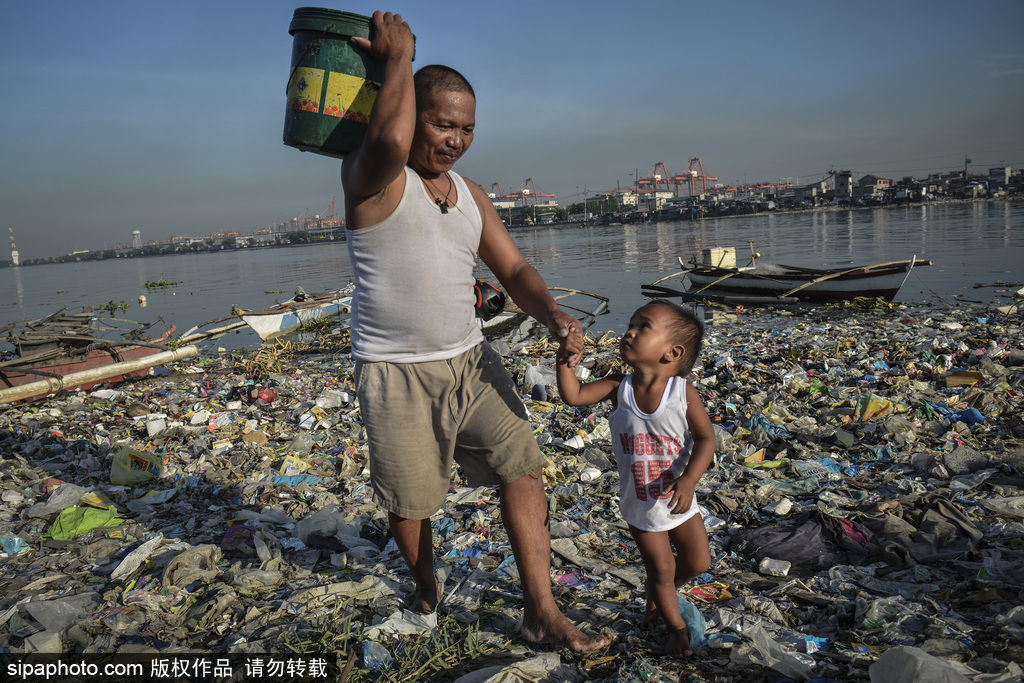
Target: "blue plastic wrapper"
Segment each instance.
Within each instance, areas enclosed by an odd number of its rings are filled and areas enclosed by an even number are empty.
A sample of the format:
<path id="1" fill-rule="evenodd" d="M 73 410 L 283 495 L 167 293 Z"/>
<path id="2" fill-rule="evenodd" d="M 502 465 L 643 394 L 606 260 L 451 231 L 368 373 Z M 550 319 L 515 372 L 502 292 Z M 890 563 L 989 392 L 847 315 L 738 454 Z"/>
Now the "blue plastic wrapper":
<path id="1" fill-rule="evenodd" d="M 21 537 L 9 534 L 0 537 L 0 546 L 4 552 L 11 556 L 16 555 L 30 548 L 28 546 Z"/>
<path id="2" fill-rule="evenodd" d="M 294 475 L 277 475 L 272 478 L 273 483 L 279 485 L 286 485 L 294 488 L 304 483 L 310 486 L 315 486 L 321 483 L 322 478 L 318 476 L 310 474 L 298 474 Z"/>
<path id="3" fill-rule="evenodd" d="M 706 622 L 703 616 L 699 610 L 681 596 L 677 596 L 680 613 L 687 628 L 691 649 L 703 649 L 707 647 L 706 626 Z"/>
<path id="4" fill-rule="evenodd" d="M 952 414 L 949 418 L 970 425 L 982 424 L 985 420 L 984 416 L 981 412 L 974 408 L 968 408 L 961 412 Z"/>
<path id="5" fill-rule="evenodd" d="M 831 651 L 832 647 L 831 642 L 828 638 L 809 636 L 805 636 L 806 654 L 813 654 L 820 651 L 825 652 Z"/>
<path id="6" fill-rule="evenodd" d="M 548 396 L 544 384 L 539 384 L 534 384 L 531 390 L 531 399 L 535 401 L 547 401 Z"/>

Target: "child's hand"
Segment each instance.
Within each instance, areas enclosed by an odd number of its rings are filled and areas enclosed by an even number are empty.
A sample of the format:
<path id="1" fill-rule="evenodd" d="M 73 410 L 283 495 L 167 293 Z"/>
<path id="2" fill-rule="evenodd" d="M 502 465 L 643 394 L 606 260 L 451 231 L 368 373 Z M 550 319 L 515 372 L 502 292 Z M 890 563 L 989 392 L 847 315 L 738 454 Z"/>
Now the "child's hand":
<path id="1" fill-rule="evenodd" d="M 570 363 L 572 354 L 570 352 L 565 338 L 561 338 L 559 341 L 559 345 L 556 354 L 556 362 L 559 364 L 564 364 L 568 365 Z"/>
<path id="2" fill-rule="evenodd" d="M 681 514 L 686 512 L 692 504 L 695 493 L 695 486 L 683 477 L 679 477 L 668 487 L 672 492 L 672 497 L 669 504 L 670 509 L 673 514 Z"/>
<path id="3" fill-rule="evenodd" d="M 583 345 L 582 326 L 576 319 L 558 309 L 550 318 L 547 325 L 549 331 L 553 337 L 559 340 L 560 346 L 560 355 L 563 348 L 567 350 L 568 365 L 573 368 L 581 361 L 583 354 Z"/>

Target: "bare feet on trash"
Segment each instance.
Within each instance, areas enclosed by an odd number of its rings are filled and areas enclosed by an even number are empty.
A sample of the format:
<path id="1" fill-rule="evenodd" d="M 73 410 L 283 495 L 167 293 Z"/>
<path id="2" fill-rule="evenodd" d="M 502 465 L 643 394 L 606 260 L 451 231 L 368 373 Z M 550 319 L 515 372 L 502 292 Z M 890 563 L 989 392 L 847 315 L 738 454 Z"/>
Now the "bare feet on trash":
<path id="1" fill-rule="evenodd" d="M 666 655 L 678 657 L 683 656 L 689 656 L 693 654 L 690 646 L 688 630 L 685 626 L 683 628 L 669 631 L 664 650 Z"/>
<path id="2" fill-rule="evenodd" d="M 645 614 L 640 627 L 645 627 L 657 623 L 661 618 L 660 610 L 653 601 L 649 600 L 646 607 Z"/>
<path id="3" fill-rule="evenodd" d="M 603 636 L 595 636 L 586 634 L 570 622 L 565 616 L 558 612 L 549 619 L 538 619 L 535 623 L 529 624 L 524 623 L 521 631 L 523 636 L 527 641 L 537 644 L 553 644 L 570 648 L 574 652 L 582 653 L 602 648 L 608 645 L 609 641 Z"/>
<path id="4" fill-rule="evenodd" d="M 434 612 L 439 602 L 439 588 L 436 581 L 433 586 L 424 586 L 417 584 L 416 588 L 409 600 L 408 607 L 411 612 L 418 614 L 430 614 Z"/>

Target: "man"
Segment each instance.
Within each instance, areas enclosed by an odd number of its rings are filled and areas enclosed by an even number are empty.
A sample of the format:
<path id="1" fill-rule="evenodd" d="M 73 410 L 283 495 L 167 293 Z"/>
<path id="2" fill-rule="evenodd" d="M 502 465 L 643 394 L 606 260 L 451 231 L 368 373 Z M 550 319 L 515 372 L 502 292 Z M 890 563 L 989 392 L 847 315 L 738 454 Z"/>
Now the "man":
<path id="1" fill-rule="evenodd" d="M 412 75 L 413 35 L 400 15 L 373 13 L 371 40 L 351 39 L 386 66 L 363 145 L 345 158 L 342 169 L 349 251 L 355 275 L 351 330 L 358 398 L 369 443 L 371 479 L 375 500 L 388 511 L 390 528 L 416 583 L 410 606 L 421 613 L 433 610 L 441 599 L 434 571 L 430 516 L 442 506 L 450 483 L 452 461 L 457 460 L 472 485 L 499 485 L 502 518 L 516 558 L 524 593 L 523 637 L 532 642 L 561 644 L 581 652 L 603 647 L 608 640 L 581 632 L 558 610 L 550 586 L 550 538 L 541 470 L 543 461 L 517 393 L 497 354 L 484 341 L 474 316 L 473 270 L 477 253 L 521 308 L 547 325 L 553 336 L 564 338 L 577 364 L 583 348 L 580 323 L 559 309 L 539 274 L 525 261 L 482 189 L 450 171 L 472 142 L 475 123 L 475 96 L 468 82 L 452 68 L 431 65 Z"/>

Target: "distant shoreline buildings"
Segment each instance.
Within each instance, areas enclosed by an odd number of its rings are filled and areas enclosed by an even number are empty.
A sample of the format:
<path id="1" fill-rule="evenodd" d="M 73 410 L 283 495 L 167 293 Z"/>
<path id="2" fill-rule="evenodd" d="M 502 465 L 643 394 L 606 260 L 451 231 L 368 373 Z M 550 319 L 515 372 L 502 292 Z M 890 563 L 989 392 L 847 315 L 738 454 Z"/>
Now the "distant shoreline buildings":
<path id="1" fill-rule="evenodd" d="M 590 223 L 623 223 L 695 219 L 833 207 L 873 207 L 955 199 L 966 200 L 1009 198 L 1024 193 L 1024 172 L 1005 166 L 991 167 L 985 176 L 968 172 L 969 158 L 961 171 L 931 174 L 922 181 L 908 175 L 897 180 L 867 173 L 856 179 L 851 171 L 830 171 L 823 180 L 801 185 L 794 179 L 732 187 L 705 173 L 700 159 L 691 159 L 685 173 L 672 176 L 661 162 L 654 165 L 646 177 L 634 179 L 632 186 L 594 193 L 584 187 L 577 201 L 562 207 L 528 178 L 516 192 L 504 193 L 496 182 L 487 193 L 508 227 L 539 224 Z M 109 249 L 95 251 L 81 250 L 55 257 L 21 260 L 14 242 L 13 224 L 10 228 L 11 261 L 0 260 L 0 267 L 59 262 L 146 256 L 345 240 L 344 222 L 334 213 L 334 198 L 322 215 L 308 215 L 308 209 L 289 221 L 248 233 L 229 231 L 201 236 L 175 235 L 165 239 L 143 240 L 142 230 L 132 230 L 131 241 L 112 245 Z"/>

